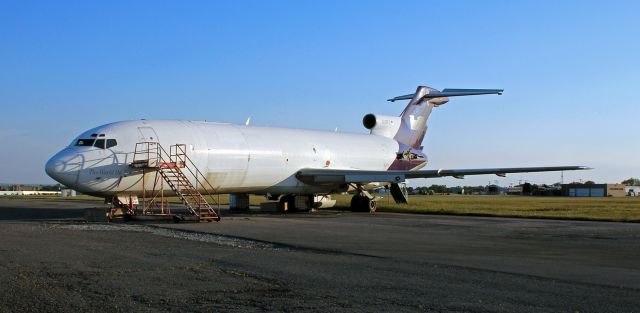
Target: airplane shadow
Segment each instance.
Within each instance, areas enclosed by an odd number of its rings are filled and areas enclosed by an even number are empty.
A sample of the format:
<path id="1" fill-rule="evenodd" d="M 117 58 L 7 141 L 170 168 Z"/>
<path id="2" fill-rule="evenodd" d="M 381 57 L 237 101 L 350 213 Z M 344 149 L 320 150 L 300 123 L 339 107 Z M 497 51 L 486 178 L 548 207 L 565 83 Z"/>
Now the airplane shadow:
<path id="1" fill-rule="evenodd" d="M 13 207 L 0 207 L 0 221 L 11 221 L 46 220 L 73 219 L 84 219 L 84 209 L 54 208 L 35 208 Z"/>

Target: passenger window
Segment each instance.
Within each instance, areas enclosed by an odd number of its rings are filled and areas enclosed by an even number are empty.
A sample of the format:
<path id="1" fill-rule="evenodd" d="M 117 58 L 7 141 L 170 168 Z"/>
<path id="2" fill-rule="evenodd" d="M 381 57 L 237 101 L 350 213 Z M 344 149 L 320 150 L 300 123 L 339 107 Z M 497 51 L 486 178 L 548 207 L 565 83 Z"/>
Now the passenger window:
<path id="1" fill-rule="evenodd" d="M 93 146 L 95 140 L 93 139 L 79 139 L 76 144 L 76 146 Z"/>
<path id="2" fill-rule="evenodd" d="M 98 148 L 105 149 L 105 139 L 97 139 L 95 142 L 94 146 Z"/>
<path id="3" fill-rule="evenodd" d="M 107 139 L 106 143 L 106 147 L 107 149 L 113 147 L 117 145 L 117 141 L 114 139 Z"/>

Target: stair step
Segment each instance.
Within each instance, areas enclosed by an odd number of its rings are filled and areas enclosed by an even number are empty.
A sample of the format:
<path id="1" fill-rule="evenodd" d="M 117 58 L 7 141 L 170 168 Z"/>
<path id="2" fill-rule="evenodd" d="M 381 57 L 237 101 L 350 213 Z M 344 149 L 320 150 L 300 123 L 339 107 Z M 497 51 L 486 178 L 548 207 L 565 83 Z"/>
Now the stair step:
<path id="1" fill-rule="evenodd" d="M 167 153 L 164 154 L 162 153 L 154 160 L 153 167 L 157 169 L 168 186 L 173 190 L 180 199 L 182 204 L 186 207 L 191 214 L 195 215 L 196 219 L 211 220 L 220 220 L 220 218 L 208 202 L 206 198 L 202 195 L 194 185 L 201 186 L 201 181 L 196 177 L 193 184 L 181 168 L 184 167 L 181 161 L 176 162 L 168 159 L 163 156 Z M 149 160 L 136 161 L 137 166 L 145 166 L 149 164 Z"/>

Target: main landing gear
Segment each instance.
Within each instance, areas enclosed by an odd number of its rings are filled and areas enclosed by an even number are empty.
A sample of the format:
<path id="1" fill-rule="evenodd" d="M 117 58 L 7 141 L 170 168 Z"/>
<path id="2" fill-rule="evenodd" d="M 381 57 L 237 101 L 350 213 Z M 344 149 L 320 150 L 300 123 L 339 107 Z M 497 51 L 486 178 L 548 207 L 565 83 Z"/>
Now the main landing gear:
<path id="1" fill-rule="evenodd" d="M 377 202 L 373 199 L 369 199 L 368 197 L 357 194 L 352 197 L 351 202 L 351 210 L 355 212 L 367 212 L 374 213 L 376 210 L 377 206 Z"/>
<path id="2" fill-rule="evenodd" d="M 370 193 L 365 190 L 363 190 L 361 186 L 357 186 L 358 193 L 352 197 L 351 202 L 351 210 L 354 212 L 366 212 L 375 213 L 377 206 L 376 198 L 371 195 Z"/>
<path id="3" fill-rule="evenodd" d="M 314 195 L 284 195 L 279 198 L 281 212 L 282 211 L 287 212 L 304 212 L 312 210 L 314 207 Z"/>

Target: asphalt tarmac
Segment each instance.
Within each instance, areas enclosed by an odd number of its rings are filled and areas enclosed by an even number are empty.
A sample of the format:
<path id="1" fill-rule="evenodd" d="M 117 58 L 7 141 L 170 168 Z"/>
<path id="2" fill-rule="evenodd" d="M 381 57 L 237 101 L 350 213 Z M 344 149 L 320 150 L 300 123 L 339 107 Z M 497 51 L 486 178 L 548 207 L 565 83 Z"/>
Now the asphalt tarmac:
<path id="1" fill-rule="evenodd" d="M 640 224 L 622 223 L 423 215 L 328 212 L 279 215 L 261 214 L 226 215 L 221 222 L 192 224 L 183 223 L 107 224 L 82 222 L 83 208 L 102 206 L 101 202 L 0 199 L 0 312 L 209 312 L 213 311 L 246 312 L 266 311 L 383 312 L 640 312 Z"/>

